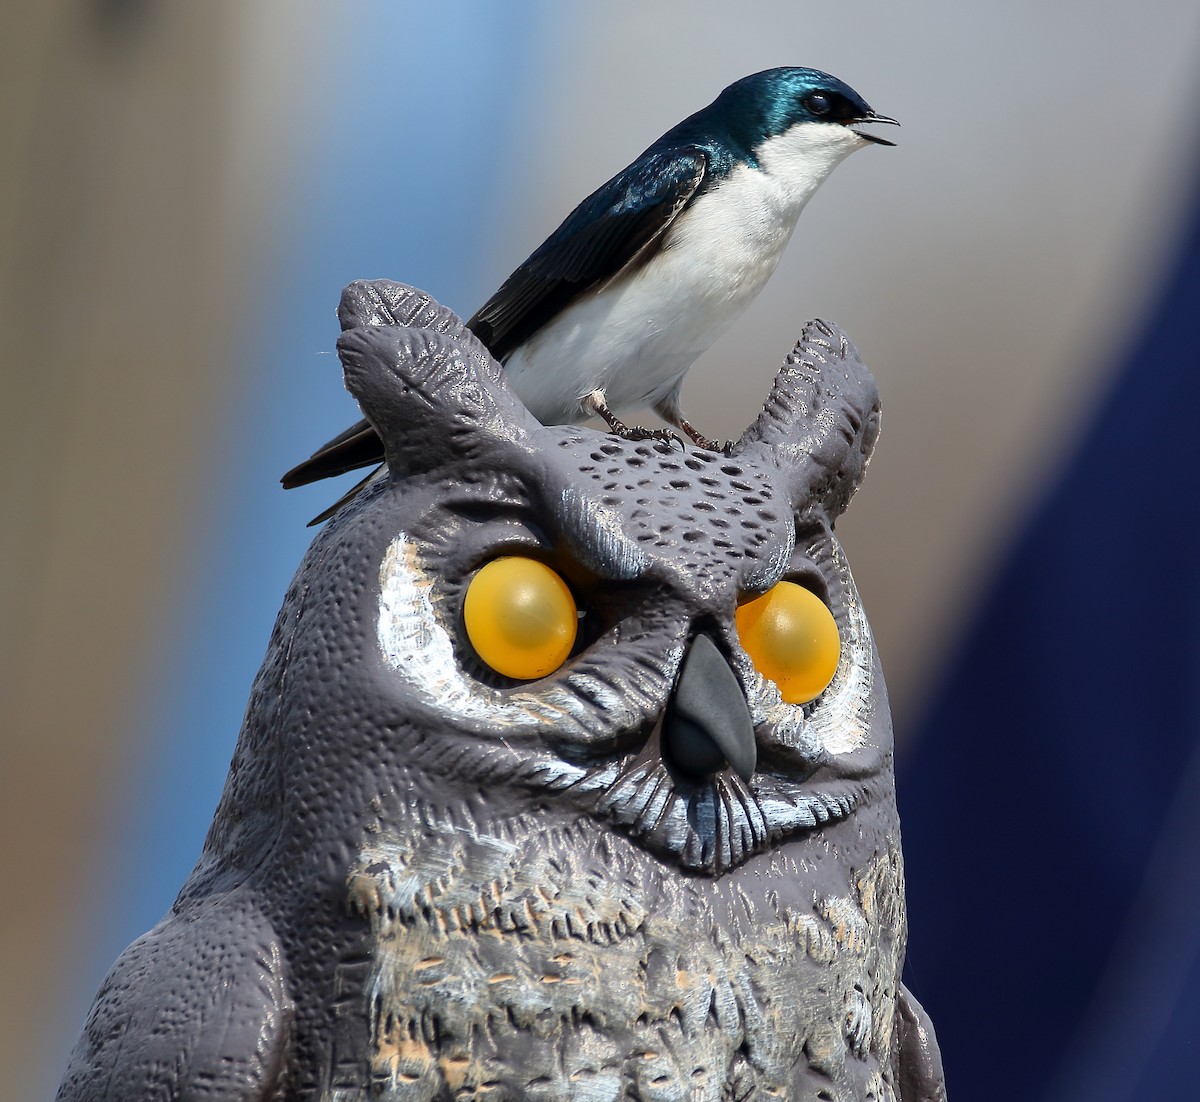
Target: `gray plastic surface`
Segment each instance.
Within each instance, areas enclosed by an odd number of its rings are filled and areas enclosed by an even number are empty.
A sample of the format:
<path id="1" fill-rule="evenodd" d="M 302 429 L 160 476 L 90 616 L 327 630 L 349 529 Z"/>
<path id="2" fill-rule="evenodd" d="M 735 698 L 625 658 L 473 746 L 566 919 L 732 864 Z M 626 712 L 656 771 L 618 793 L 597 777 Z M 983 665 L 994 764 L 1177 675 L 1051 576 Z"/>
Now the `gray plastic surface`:
<path id="1" fill-rule="evenodd" d="M 899 983 L 906 935 L 890 718 L 877 653 L 833 524 L 861 481 L 879 426 L 876 386 L 839 329 L 814 321 L 781 370 L 763 412 L 727 455 L 538 424 L 508 390 L 503 372 L 455 316 L 413 289 L 380 281 L 347 288 L 339 350 L 348 386 L 387 445 L 388 470 L 319 531 L 283 601 L 205 850 L 168 916 L 122 955 L 103 985 L 70 1060 L 59 1099 L 83 1100 L 650 1099 L 942 1100 L 940 1063 L 928 1019 Z M 516 683 L 488 670 L 466 641 L 460 608 L 472 572 L 493 557 L 520 552 L 548 562 L 569 582 L 584 612 L 580 646 L 556 673 Z M 826 600 L 842 634 L 841 663 L 830 687 L 810 705 L 787 706 L 740 649 L 733 623 L 736 601 L 785 577 L 801 580 Z M 697 637 L 750 720 L 756 753 L 745 756 L 745 733 L 713 739 L 720 753 L 680 769 L 663 755 L 662 729 L 682 665 Z"/>

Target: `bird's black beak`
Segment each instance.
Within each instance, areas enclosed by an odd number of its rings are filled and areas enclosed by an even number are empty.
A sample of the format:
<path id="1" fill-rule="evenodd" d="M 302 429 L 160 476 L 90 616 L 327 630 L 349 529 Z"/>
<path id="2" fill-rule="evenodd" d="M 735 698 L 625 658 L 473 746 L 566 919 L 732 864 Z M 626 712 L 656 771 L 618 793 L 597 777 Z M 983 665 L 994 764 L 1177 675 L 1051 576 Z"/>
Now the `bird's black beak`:
<path id="1" fill-rule="evenodd" d="M 728 766 L 748 784 L 757 764 L 757 750 L 752 720 L 742 688 L 727 661 L 709 636 L 701 634 L 694 638 L 685 657 L 663 721 L 662 738 L 665 754 L 683 774 L 698 780 L 718 772 Z"/>
<path id="2" fill-rule="evenodd" d="M 860 124 L 884 124 L 900 126 L 899 122 L 891 117 L 883 116 L 872 111 L 861 117 L 847 121 L 847 124 L 855 134 L 868 141 L 885 146 L 895 146 L 896 143 L 871 133 L 855 128 Z"/>

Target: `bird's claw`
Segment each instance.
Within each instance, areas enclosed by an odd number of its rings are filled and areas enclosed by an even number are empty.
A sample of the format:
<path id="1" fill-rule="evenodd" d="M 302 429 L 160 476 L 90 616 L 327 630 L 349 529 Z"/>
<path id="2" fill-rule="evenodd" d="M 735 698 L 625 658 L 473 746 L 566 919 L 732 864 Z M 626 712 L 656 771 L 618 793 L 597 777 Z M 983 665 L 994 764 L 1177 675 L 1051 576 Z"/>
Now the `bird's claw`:
<path id="1" fill-rule="evenodd" d="M 649 429 L 639 425 L 630 426 L 621 421 L 604 403 L 601 396 L 593 395 L 589 404 L 585 404 L 585 408 L 603 418 L 608 425 L 610 433 L 621 439 L 636 442 L 651 440 L 664 444 L 667 450 L 677 443 L 683 451 L 685 447 L 683 440 L 674 432 L 668 429 Z"/>
<path id="2" fill-rule="evenodd" d="M 729 455 L 733 446 L 734 441 L 728 441 L 723 445 L 718 441 L 708 438 L 693 427 L 687 420 L 683 419 L 678 422 L 680 427 L 698 448 Z"/>
<path id="3" fill-rule="evenodd" d="M 699 434 L 695 434 L 692 438 L 694 443 L 698 448 L 719 453 L 728 456 L 733 448 L 734 441 L 728 440 L 723 443 L 717 440 L 710 439 Z"/>
<path id="4" fill-rule="evenodd" d="M 685 450 L 686 445 L 681 437 L 676 433 L 668 429 L 649 429 L 642 426 L 628 426 L 622 425 L 618 430 L 615 426 L 612 430 L 613 434 L 623 439 L 637 442 L 646 441 L 655 441 L 665 445 L 665 450 L 669 450 L 673 445 L 678 444 L 681 450 Z"/>

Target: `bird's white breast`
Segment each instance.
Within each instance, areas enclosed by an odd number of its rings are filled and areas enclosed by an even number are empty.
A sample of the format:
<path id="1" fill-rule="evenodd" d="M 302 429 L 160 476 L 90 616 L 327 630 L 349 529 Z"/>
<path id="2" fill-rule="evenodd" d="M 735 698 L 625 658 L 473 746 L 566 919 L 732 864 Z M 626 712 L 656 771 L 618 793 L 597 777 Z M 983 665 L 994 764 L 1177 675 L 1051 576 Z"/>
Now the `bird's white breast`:
<path id="1" fill-rule="evenodd" d="M 742 164 L 697 199 L 669 230 L 654 258 L 578 300 L 513 354 L 505 366 L 521 399 L 543 423 L 569 423 L 582 419 L 579 398 L 600 388 L 614 411 L 651 406 L 674 390 L 691 364 L 737 319 L 774 271 L 806 202 L 838 162 L 866 142 L 845 127 L 833 124 L 805 124 L 769 140 L 757 149 L 759 169 Z"/>

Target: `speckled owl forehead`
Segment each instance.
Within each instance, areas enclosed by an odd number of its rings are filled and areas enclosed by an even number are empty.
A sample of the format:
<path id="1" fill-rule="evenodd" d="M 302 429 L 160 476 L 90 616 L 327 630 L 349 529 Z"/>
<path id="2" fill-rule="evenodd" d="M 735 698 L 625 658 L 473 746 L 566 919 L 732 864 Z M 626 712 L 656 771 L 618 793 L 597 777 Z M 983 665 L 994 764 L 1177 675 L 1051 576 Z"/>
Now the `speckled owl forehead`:
<path id="1" fill-rule="evenodd" d="M 650 556 L 676 559 L 698 574 L 738 572 L 742 589 L 765 589 L 782 574 L 794 544 L 794 524 L 789 504 L 770 481 L 738 461 L 711 451 L 664 449 L 646 442 L 636 443 L 571 433 L 556 441 L 560 455 L 568 456 L 579 478 L 564 486 L 555 507 L 567 528 L 587 534 L 587 544 L 578 551 L 596 563 L 606 559 L 618 566 L 624 564 L 628 577 L 645 569 Z"/>
<path id="2" fill-rule="evenodd" d="M 647 442 L 627 442 L 585 430 L 560 428 L 543 430 L 541 444 L 554 448 L 557 462 L 548 470 L 538 454 L 512 454 L 508 470 L 488 470 L 470 480 L 446 479 L 421 525 L 430 549 L 455 559 L 469 559 L 505 542 L 563 549 L 579 567 L 598 577 L 622 582 L 638 579 L 654 568 L 670 573 L 669 563 L 695 578 L 735 578 L 740 591 L 762 591 L 779 579 L 787 568 L 795 546 L 795 520 L 784 495 L 758 470 L 716 452 L 682 450 Z"/>

